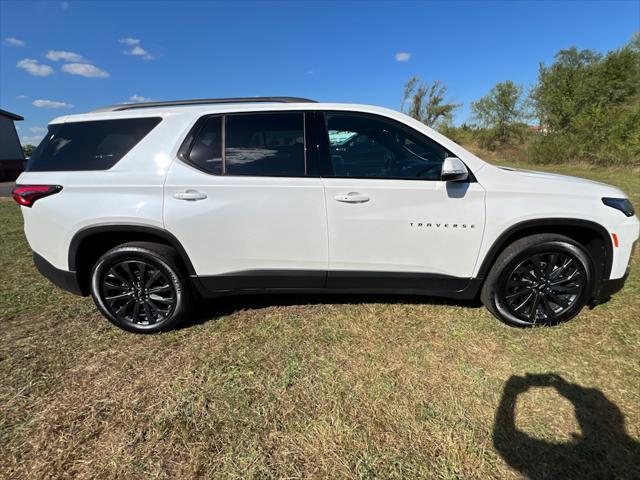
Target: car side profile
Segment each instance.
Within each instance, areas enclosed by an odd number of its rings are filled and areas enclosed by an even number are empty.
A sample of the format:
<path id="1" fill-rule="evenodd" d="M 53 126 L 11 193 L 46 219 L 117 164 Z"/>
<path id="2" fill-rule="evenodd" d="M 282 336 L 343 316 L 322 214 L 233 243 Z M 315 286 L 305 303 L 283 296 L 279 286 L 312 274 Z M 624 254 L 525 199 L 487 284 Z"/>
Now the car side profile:
<path id="1" fill-rule="evenodd" d="M 491 313 L 508 324 L 520 326 L 551 325 L 571 319 L 587 304 L 596 305 L 624 287 L 633 247 L 639 235 L 639 222 L 625 193 L 614 187 L 574 177 L 499 167 L 487 163 L 429 127 L 401 113 L 374 106 L 316 102 L 292 97 L 215 99 L 118 105 L 87 113 L 56 118 L 19 178 L 13 196 L 22 208 L 26 236 L 39 271 L 58 286 L 78 295 L 91 295 L 101 313 L 114 324 L 132 332 L 154 332 L 174 327 L 187 316 L 195 298 L 247 293 L 310 292 L 392 293 L 430 295 L 461 299 L 480 298 Z"/>

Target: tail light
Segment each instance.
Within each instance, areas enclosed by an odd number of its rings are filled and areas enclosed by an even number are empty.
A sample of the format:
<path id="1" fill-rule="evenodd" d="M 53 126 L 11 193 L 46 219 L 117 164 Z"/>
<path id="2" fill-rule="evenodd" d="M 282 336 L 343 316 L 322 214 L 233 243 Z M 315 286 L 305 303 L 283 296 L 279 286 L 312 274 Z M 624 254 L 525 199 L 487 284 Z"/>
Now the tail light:
<path id="1" fill-rule="evenodd" d="M 28 207 L 32 207 L 36 200 L 59 192 L 62 190 L 62 186 L 58 185 L 18 185 L 12 190 L 13 199 L 20 205 Z"/>

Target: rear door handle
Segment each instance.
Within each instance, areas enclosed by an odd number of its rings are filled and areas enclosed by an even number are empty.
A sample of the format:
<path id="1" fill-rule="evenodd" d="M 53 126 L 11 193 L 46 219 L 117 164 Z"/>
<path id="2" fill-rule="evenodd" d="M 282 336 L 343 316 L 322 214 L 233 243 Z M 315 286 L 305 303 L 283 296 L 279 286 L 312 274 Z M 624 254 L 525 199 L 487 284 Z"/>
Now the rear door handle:
<path id="1" fill-rule="evenodd" d="M 202 200 L 207 198 L 207 194 L 194 190 L 187 190 L 184 192 L 174 193 L 174 198 L 181 200 L 193 201 Z"/>
<path id="2" fill-rule="evenodd" d="M 368 202 L 371 199 L 366 195 L 362 194 L 358 192 L 348 192 L 350 193 L 336 195 L 334 198 L 336 201 L 344 203 L 351 203 L 355 204 Z"/>

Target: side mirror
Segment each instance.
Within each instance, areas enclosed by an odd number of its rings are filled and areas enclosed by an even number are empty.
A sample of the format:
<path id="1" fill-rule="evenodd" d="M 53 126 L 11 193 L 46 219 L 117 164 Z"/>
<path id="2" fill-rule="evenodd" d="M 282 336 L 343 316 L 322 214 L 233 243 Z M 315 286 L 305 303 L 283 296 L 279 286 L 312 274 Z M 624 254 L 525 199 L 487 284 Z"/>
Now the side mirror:
<path id="1" fill-rule="evenodd" d="M 468 171 L 465 165 L 459 158 L 455 157 L 448 157 L 443 160 L 441 175 L 441 181 L 449 181 L 453 182 L 458 181 L 465 181 L 468 177 Z"/>

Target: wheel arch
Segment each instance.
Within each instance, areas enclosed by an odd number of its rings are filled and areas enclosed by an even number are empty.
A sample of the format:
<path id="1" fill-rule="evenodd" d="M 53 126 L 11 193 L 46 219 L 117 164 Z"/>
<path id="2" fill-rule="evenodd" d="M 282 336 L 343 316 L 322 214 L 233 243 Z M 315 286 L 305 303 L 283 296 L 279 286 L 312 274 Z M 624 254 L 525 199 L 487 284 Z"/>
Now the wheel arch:
<path id="1" fill-rule="evenodd" d="M 556 233 L 569 237 L 583 246 L 589 255 L 595 269 L 596 291 L 598 290 L 602 280 L 608 279 L 612 269 L 613 253 L 613 245 L 609 233 L 605 227 L 593 221 L 571 218 L 553 218 L 549 219 L 537 219 L 522 221 L 510 227 L 495 240 L 485 256 L 477 273 L 477 278 L 486 278 L 498 255 L 509 245 L 515 241 L 534 234 L 545 233 Z"/>
<path id="2" fill-rule="evenodd" d="M 69 270 L 77 274 L 79 284 L 83 294 L 89 294 L 89 277 L 92 267 L 101 255 L 113 247 L 124 243 L 138 241 L 149 241 L 163 244 L 173 247 L 178 254 L 189 276 L 195 275 L 195 270 L 185 250 L 177 238 L 166 230 L 156 227 L 140 225 L 108 224 L 88 227 L 77 232 L 73 237 L 70 243 L 68 255 Z"/>

